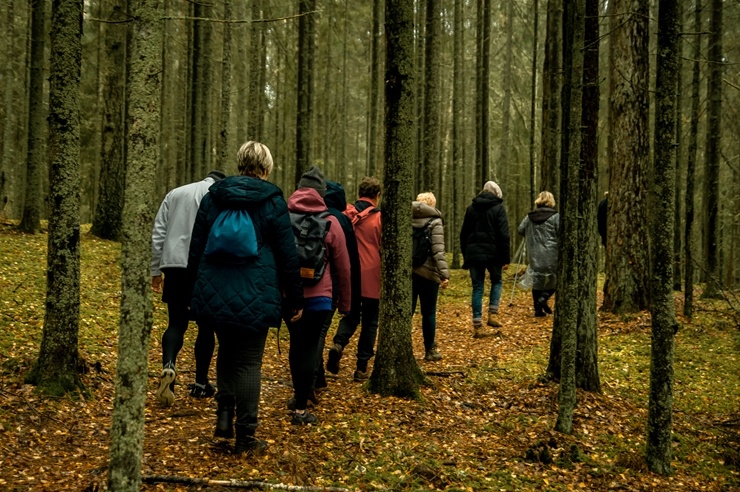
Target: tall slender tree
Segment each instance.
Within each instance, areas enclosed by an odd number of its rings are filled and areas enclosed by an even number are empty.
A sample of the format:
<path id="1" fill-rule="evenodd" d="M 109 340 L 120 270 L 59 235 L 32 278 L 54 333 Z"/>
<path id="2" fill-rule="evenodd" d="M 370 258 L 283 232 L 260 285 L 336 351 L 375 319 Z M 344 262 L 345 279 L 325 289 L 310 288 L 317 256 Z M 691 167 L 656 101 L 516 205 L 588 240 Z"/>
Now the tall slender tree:
<path id="1" fill-rule="evenodd" d="M 649 0 L 613 0 L 611 4 L 610 25 L 608 151 L 609 186 L 606 257 L 606 283 L 602 309 L 615 313 L 635 312 L 648 308 L 649 286 L 649 268 L 647 210 L 647 186 L 649 154 L 649 101 L 648 97 L 649 71 L 648 32 Z"/>
<path id="2" fill-rule="evenodd" d="M 314 41 L 316 0 L 299 0 L 299 9 L 298 66 L 298 84 L 297 88 L 298 98 L 298 108 L 296 116 L 296 154 L 295 183 L 299 182 L 301 175 L 311 167 L 312 150 L 311 146 L 313 135 L 313 80 L 315 41 Z"/>
<path id="3" fill-rule="evenodd" d="M 48 236 L 46 310 L 40 354 L 28 380 L 51 394 L 59 395 L 82 387 L 78 373 L 78 341 L 80 298 L 80 190 L 80 137 L 79 94 L 81 63 L 81 34 L 83 0 L 54 0 L 52 4 L 51 47 L 54 55 L 51 59 L 49 92 L 50 98 L 49 124 L 50 130 L 50 211 Z"/>
<path id="4" fill-rule="evenodd" d="M 507 0 L 506 5 L 506 36 L 505 55 L 503 75 L 502 125 L 500 149 L 498 161 L 498 170 L 508 169 L 509 161 L 510 132 L 511 118 L 512 80 L 512 73 L 514 33 L 514 0 Z"/>
<path id="5" fill-rule="evenodd" d="M 232 24 L 227 21 L 231 21 L 233 9 L 231 0 L 223 0 L 224 12 L 224 19 L 228 22 L 224 24 L 223 43 L 223 48 L 221 76 L 222 80 L 221 85 L 221 119 L 219 123 L 219 162 L 218 167 L 221 169 L 226 169 L 229 158 L 233 153 L 229 146 L 229 132 L 231 109 L 231 90 L 232 38 Z"/>
<path id="6" fill-rule="evenodd" d="M 561 48 L 563 35 L 562 28 L 563 0 L 547 0 L 547 24 L 543 70 L 542 113 L 540 173 L 540 190 L 554 190 L 558 188 L 560 153 L 560 140 L 561 110 L 560 97 L 563 77 L 561 72 L 562 54 Z"/>
<path id="7" fill-rule="evenodd" d="M 101 43 L 104 47 L 100 52 L 99 70 L 101 74 L 102 123 L 101 150 L 100 160 L 101 164 L 99 194 L 91 231 L 95 235 L 104 239 L 118 240 L 120 238 L 125 180 L 124 151 L 124 107 L 126 36 L 126 24 L 114 21 L 126 21 L 127 0 L 104 0 L 104 11 L 114 22 L 101 25 Z"/>
<path id="8" fill-rule="evenodd" d="M 650 223 L 652 267 L 651 287 L 652 297 L 650 309 L 652 329 L 648 426 L 646 449 L 647 463 L 650 471 L 667 475 L 671 470 L 673 391 L 673 375 L 674 334 L 677 327 L 675 318 L 673 292 L 673 258 L 672 254 L 675 181 L 675 162 L 676 95 L 678 79 L 679 21 L 676 0 L 660 0 L 659 5 L 656 77 L 654 152 L 654 166 L 652 184 L 653 203 Z"/>
<path id="9" fill-rule="evenodd" d="M 373 0 L 373 11 L 371 49 L 370 76 L 371 76 L 369 96 L 370 100 L 368 118 L 368 174 L 372 176 L 376 174 L 378 142 L 379 130 L 379 99 L 380 91 L 379 84 L 382 71 L 382 63 L 380 63 L 380 52 L 382 32 L 381 31 L 381 16 L 383 8 L 383 0 Z"/>
<path id="10" fill-rule="evenodd" d="M 454 2 L 454 32 L 453 79 L 452 114 L 452 149 L 453 203 L 452 218 L 449 237 L 453 237 L 459 229 L 461 212 L 460 205 L 465 195 L 463 181 L 465 161 L 464 156 L 465 140 L 464 125 L 464 94 L 463 85 L 464 49 L 465 43 L 464 28 L 464 9 L 463 2 Z M 460 268 L 460 243 L 455 239 L 452 243 L 452 268 Z"/>
<path id="11" fill-rule="evenodd" d="M 529 173 L 529 194 L 530 202 L 534 202 L 535 196 L 535 175 L 536 171 L 535 158 L 535 134 L 536 120 L 535 116 L 536 112 L 537 84 L 538 56 L 539 47 L 538 44 L 539 22 L 539 0 L 533 0 L 533 41 L 531 75 L 531 89 L 530 110 L 529 159 L 530 166 Z"/>
<path id="12" fill-rule="evenodd" d="M 410 285 L 411 281 L 411 242 L 409 232 L 411 228 L 411 216 L 408 212 L 409 200 L 412 194 L 413 124 L 414 105 L 413 100 L 414 67 L 413 58 L 413 0 L 386 0 L 385 15 L 385 28 L 387 44 L 385 84 L 385 126 L 386 132 L 385 143 L 384 194 L 382 237 L 383 244 L 394 244 L 393 248 L 381 248 L 382 275 L 378 351 L 369 383 L 371 391 L 384 395 L 410 397 L 418 395 L 418 386 L 423 377 L 413 355 L 411 339 Z"/>
<path id="13" fill-rule="evenodd" d="M 47 126 L 46 122 L 47 116 L 44 102 L 45 96 L 43 88 L 44 83 L 45 45 L 46 30 L 45 26 L 46 4 L 45 0 L 31 0 L 31 39 L 29 100 L 28 107 L 28 151 L 26 165 L 26 173 L 25 194 L 22 219 L 18 227 L 22 232 L 35 233 L 41 230 L 40 220 L 42 212 L 42 174 L 45 167 L 45 156 L 44 152 Z"/>
<path id="14" fill-rule="evenodd" d="M 439 137 L 441 96 L 439 71 L 441 42 L 441 3 L 435 0 L 427 0 L 426 13 L 425 62 L 424 91 L 423 132 L 422 165 L 420 172 L 420 191 L 432 191 L 436 193 L 440 202 L 442 193 L 439 187 L 441 173 Z"/>
<path id="15" fill-rule="evenodd" d="M 156 168 L 158 160 L 159 99 L 161 95 L 162 38 L 162 0 L 129 0 L 129 11 L 133 20 L 128 40 L 126 97 L 127 105 L 126 164 L 126 180 L 122 248 L 122 290 L 116 383 L 112 424 L 108 488 L 113 491 L 139 490 L 141 483 L 141 463 L 143 455 L 145 401 L 146 397 L 148 353 L 152 321 L 152 302 L 148 261 L 151 253 L 150 233 L 155 207 L 154 199 Z"/>
<path id="16" fill-rule="evenodd" d="M 706 287 L 702 296 L 709 298 L 717 297 L 720 291 L 719 250 L 719 198 L 720 194 L 719 185 L 719 165 L 721 149 L 722 91 L 722 80 L 724 68 L 722 40 L 723 36 L 722 28 L 723 0 L 711 0 L 711 9 L 708 53 L 709 69 L 707 88 L 707 98 L 709 102 L 707 121 L 704 191 L 705 242 L 704 246 L 706 271 Z"/>

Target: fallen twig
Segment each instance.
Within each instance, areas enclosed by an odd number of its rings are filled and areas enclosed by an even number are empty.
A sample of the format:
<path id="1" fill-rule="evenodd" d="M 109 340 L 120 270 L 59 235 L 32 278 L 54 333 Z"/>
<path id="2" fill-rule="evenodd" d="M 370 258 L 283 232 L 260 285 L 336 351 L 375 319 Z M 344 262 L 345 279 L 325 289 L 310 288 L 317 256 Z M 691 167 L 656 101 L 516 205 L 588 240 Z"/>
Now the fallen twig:
<path id="1" fill-rule="evenodd" d="M 428 376 L 448 377 L 459 374 L 460 375 L 466 375 L 465 371 L 458 370 L 460 371 L 425 371 L 424 374 Z"/>
<path id="2" fill-rule="evenodd" d="M 251 489 L 252 488 L 265 488 L 281 490 L 316 492 L 350 492 L 350 489 L 337 487 L 301 486 L 276 483 L 271 483 L 262 481 L 230 479 L 226 480 L 216 480 L 200 478 L 155 475 L 147 476 L 146 475 L 141 477 L 144 483 L 173 483 L 189 485 L 203 485 Z"/>

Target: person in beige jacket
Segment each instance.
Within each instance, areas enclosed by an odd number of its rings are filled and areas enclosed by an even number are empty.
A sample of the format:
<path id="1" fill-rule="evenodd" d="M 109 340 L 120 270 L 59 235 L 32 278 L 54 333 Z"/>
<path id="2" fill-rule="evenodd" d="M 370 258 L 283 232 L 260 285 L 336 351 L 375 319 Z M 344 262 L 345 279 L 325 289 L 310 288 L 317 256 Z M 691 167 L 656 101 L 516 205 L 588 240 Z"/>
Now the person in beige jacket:
<path id="1" fill-rule="evenodd" d="M 444 225 L 441 213 L 436 207 L 436 199 L 433 193 L 427 192 L 418 195 L 416 201 L 412 202 L 413 228 L 428 228 L 431 244 L 430 254 L 423 263 L 413 268 L 412 279 L 412 313 L 416 309 L 417 298 L 420 302 L 422 319 L 422 330 L 424 341 L 426 361 L 437 361 L 442 359 L 435 342 L 436 328 L 436 309 L 439 288 L 446 288 L 449 280 L 449 271 L 445 254 Z"/>

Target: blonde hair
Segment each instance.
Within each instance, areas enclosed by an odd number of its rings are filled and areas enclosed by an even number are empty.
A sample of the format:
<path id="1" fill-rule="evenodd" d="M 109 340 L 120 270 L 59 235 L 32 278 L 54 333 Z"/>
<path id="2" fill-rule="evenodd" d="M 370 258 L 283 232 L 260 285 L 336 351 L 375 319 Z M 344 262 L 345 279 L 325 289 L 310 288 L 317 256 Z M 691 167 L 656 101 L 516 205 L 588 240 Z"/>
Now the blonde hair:
<path id="1" fill-rule="evenodd" d="M 432 207 L 436 207 L 436 199 L 435 195 L 431 192 L 423 192 L 417 195 L 416 200 L 417 201 L 424 203 Z"/>
<path id="2" fill-rule="evenodd" d="M 273 160 L 269 148 L 264 144 L 254 141 L 248 141 L 242 145 L 237 154 L 237 167 L 240 174 L 245 176 L 266 177 L 270 174 L 273 168 Z"/>
<path id="3" fill-rule="evenodd" d="M 536 207 L 543 207 L 555 208 L 555 200 L 553 194 L 547 191 L 544 191 L 539 194 L 534 203 Z"/>

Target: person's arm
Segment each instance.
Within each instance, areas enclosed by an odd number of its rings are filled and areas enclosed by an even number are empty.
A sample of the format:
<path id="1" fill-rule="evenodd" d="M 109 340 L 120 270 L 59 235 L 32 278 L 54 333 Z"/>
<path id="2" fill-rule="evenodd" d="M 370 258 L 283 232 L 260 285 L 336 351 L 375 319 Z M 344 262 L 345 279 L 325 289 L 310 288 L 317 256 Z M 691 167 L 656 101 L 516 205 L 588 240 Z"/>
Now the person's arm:
<path id="1" fill-rule="evenodd" d="M 337 299 L 337 308 L 341 314 L 346 314 L 350 311 L 351 305 L 351 270 L 349 256 L 346 244 L 346 238 L 337 218 L 331 217 L 332 226 L 330 228 L 327 235 L 327 243 L 330 255 L 332 277 L 337 281 L 332 285 L 336 285 L 338 291 L 334 297 Z"/>
<path id="2" fill-rule="evenodd" d="M 470 230 L 472 223 L 473 218 L 470 210 L 468 207 L 465 214 L 460 234 L 460 241 L 461 251 L 464 257 L 465 255 L 467 243 L 470 234 Z"/>
<path id="3" fill-rule="evenodd" d="M 521 236 L 525 236 L 526 228 L 527 225 L 529 221 L 529 217 L 525 215 L 525 217 L 522 221 L 518 227 L 518 232 Z"/>
<path id="4" fill-rule="evenodd" d="M 280 284 L 286 296 L 287 307 L 293 312 L 295 320 L 300 318 L 299 314 L 303 307 L 303 288 L 300 276 L 300 267 L 287 205 L 283 197 L 278 196 L 265 206 L 272 206 L 272 210 L 267 214 L 269 227 L 271 234 L 271 244 L 274 253 Z"/>
<path id="5" fill-rule="evenodd" d="M 500 260 L 502 265 L 507 265 L 511 262 L 510 255 L 510 238 L 508 220 L 505 207 L 501 204 L 497 219 L 498 227 L 497 236 L 498 240 L 497 249 L 500 255 Z"/>
<path id="6" fill-rule="evenodd" d="M 431 224 L 431 249 L 432 257 L 443 281 L 449 279 L 449 271 L 445 253 L 444 228 L 443 221 L 440 219 L 434 219 Z"/>
<path id="7" fill-rule="evenodd" d="M 161 283 L 161 277 L 162 273 L 160 268 L 163 246 L 166 236 L 167 230 L 168 204 L 169 193 L 161 204 L 157 214 L 156 214 L 152 232 L 152 256 L 150 268 L 152 278 L 152 288 L 155 282 L 154 278 L 159 278 L 159 283 Z"/>
<path id="8" fill-rule="evenodd" d="M 199 267 L 207 242 L 210 231 L 212 225 L 209 220 L 209 215 L 213 207 L 213 201 L 208 193 L 206 194 L 201 201 L 192 230 L 189 248 L 187 271 L 188 290 L 191 291 L 195 283 Z"/>

